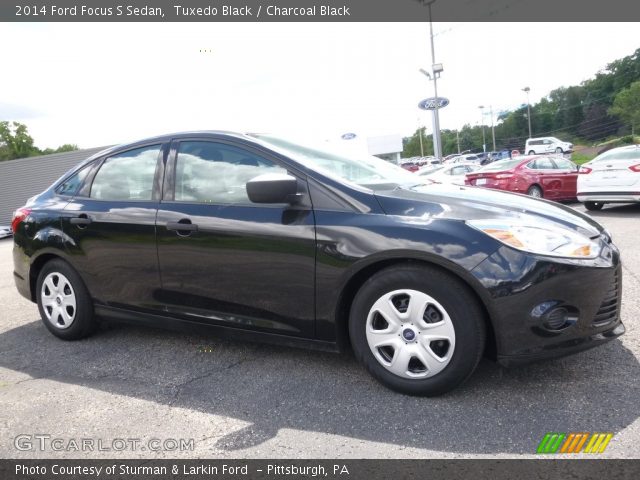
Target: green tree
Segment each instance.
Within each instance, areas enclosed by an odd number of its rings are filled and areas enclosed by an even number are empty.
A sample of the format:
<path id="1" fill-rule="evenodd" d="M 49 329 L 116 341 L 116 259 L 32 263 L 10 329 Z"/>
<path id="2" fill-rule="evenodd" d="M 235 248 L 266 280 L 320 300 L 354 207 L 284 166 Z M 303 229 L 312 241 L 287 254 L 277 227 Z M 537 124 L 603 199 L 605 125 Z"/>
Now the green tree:
<path id="1" fill-rule="evenodd" d="M 0 160 L 7 160 L 26 157 L 39 154 L 39 150 L 34 145 L 34 140 L 28 133 L 26 125 L 16 122 L 0 121 Z"/>
<path id="2" fill-rule="evenodd" d="M 632 125 L 632 133 L 633 135 L 635 125 L 640 125 L 640 81 L 636 81 L 631 83 L 628 88 L 623 89 L 615 96 L 612 107 L 609 109 L 609 113 L 617 116 L 624 122 Z"/>
<path id="3" fill-rule="evenodd" d="M 55 149 L 47 148 L 41 151 L 40 153 L 44 155 L 56 153 L 60 153 L 74 151 L 79 149 L 77 145 L 75 144 L 65 144 Z"/>

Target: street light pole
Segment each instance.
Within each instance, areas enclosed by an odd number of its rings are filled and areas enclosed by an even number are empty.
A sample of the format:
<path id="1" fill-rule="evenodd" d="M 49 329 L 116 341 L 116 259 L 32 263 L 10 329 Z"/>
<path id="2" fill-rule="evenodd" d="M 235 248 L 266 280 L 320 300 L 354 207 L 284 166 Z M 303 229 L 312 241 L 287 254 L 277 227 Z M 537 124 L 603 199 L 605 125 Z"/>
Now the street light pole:
<path id="1" fill-rule="evenodd" d="M 440 132 L 439 119 L 439 101 L 437 89 L 437 81 L 438 73 L 433 69 L 434 95 L 436 99 L 435 106 L 433 113 L 433 122 L 434 130 L 433 134 L 434 140 L 434 150 L 436 158 L 442 158 L 442 153 Z M 431 0 L 428 4 L 428 8 L 430 28 L 430 37 L 432 60 L 432 70 L 435 63 L 435 56 L 434 41 L 431 6 L 437 0 Z"/>
<path id="2" fill-rule="evenodd" d="M 493 150 L 495 153 L 496 149 L 495 132 L 494 126 L 493 113 L 492 106 L 490 106 L 491 123 L 492 137 Z"/>
<path id="3" fill-rule="evenodd" d="M 486 152 L 486 143 L 485 136 L 484 121 L 483 116 L 484 118 L 484 110 L 483 112 L 484 107 L 485 106 L 481 105 L 478 107 L 481 111 L 481 124 L 483 143 L 483 152 Z"/>
<path id="4" fill-rule="evenodd" d="M 530 88 L 527 86 L 522 89 L 522 91 L 526 92 L 527 96 L 527 116 L 528 120 L 529 138 L 532 138 L 531 118 L 530 103 L 529 96 Z"/>

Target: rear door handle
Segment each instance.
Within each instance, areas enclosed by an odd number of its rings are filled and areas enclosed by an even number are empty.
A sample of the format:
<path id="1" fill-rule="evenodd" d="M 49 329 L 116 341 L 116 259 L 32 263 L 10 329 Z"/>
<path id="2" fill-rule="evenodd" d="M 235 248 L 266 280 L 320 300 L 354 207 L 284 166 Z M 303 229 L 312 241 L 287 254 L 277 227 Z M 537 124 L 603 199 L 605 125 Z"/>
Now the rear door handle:
<path id="1" fill-rule="evenodd" d="M 176 231 L 180 235 L 188 235 L 192 232 L 198 232 L 198 225 L 191 223 L 191 219 L 182 219 L 177 222 L 167 222 L 166 226 L 167 230 L 172 231 Z"/>
<path id="2" fill-rule="evenodd" d="M 70 222 L 72 225 L 85 226 L 89 225 L 93 221 L 87 215 L 83 214 L 79 215 L 81 216 L 70 218 Z"/>

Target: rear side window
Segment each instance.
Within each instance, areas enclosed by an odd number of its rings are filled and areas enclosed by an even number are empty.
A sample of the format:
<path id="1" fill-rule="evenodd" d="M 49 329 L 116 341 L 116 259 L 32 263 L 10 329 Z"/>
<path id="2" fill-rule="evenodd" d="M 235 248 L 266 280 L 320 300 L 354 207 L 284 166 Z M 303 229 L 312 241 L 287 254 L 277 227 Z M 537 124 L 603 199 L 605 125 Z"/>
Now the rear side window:
<path id="1" fill-rule="evenodd" d="M 99 200 L 118 200 L 122 201 L 137 200 L 151 200 L 152 198 L 154 176 L 161 145 L 153 145 L 132 150 L 114 155 L 106 159 L 95 176 L 91 189 L 90 197 Z"/>
<path id="2" fill-rule="evenodd" d="M 85 166 L 74 174 L 68 178 L 56 188 L 56 193 L 60 195 L 65 195 L 72 196 L 76 195 L 78 191 L 84 182 L 93 164 L 90 164 Z"/>
<path id="3" fill-rule="evenodd" d="M 550 158 L 542 157 L 543 158 L 538 158 L 528 164 L 528 168 L 539 170 L 548 169 L 555 169 L 555 165 Z"/>

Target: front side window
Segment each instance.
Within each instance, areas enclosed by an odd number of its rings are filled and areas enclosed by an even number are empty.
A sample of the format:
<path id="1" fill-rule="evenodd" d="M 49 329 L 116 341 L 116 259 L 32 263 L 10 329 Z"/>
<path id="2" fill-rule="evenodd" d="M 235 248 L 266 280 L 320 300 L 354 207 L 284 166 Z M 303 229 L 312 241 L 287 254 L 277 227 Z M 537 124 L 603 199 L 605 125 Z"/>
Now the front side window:
<path id="1" fill-rule="evenodd" d="M 218 204 L 252 204 L 248 197 L 246 190 L 246 182 L 262 174 L 273 173 L 287 174 L 286 169 L 280 167 L 271 161 L 240 148 L 225 144 L 205 141 L 184 141 L 179 144 L 176 162 L 175 201 Z"/>
<path id="2" fill-rule="evenodd" d="M 554 160 L 558 169 L 567 170 L 576 170 L 576 165 L 567 159 L 557 158 Z"/>
<path id="3" fill-rule="evenodd" d="M 135 201 L 152 200 L 153 184 L 157 162 L 161 147 L 159 144 L 136 149 L 117 154 L 107 158 L 95 176 L 91 189 L 90 197 L 99 200 Z"/>

